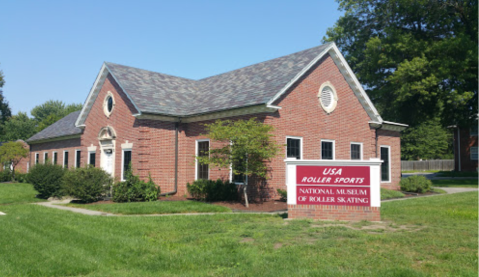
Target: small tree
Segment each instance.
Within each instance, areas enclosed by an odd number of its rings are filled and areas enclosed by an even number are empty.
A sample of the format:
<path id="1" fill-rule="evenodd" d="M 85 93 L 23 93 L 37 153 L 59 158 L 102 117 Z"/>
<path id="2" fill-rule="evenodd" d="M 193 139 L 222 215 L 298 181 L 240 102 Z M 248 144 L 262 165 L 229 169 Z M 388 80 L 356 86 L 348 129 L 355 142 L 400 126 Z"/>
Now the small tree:
<path id="1" fill-rule="evenodd" d="M 29 150 L 25 148 L 23 144 L 20 142 L 8 142 L 0 146 L 0 161 L 3 165 L 4 164 L 8 163 L 12 168 L 12 179 L 15 180 L 15 167 L 19 164 L 22 159 L 27 157 L 28 155 Z"/>
<path id="2" fill-rule="evenodd" d="M 196 157 L 199 163 L 208 164 L 219 167 L 227 168 L 232 166 L 233 174 L 242 176 L 244 187 L 245 206 L 249 207 L 247 194 L 248 178 L 254 175 L 263 178 L 267 178 L 267 165 L 264 163 L 269 161 L 277 155 L 281 146 L 272 139 L 273 135 L 271 133 L 274 129 L 271 125 L 264 124 L 256 120 L 256 118 L 252 118 L 248 121 L 242 120 L 233 121 L 229 120 L 218 120 L 211 124 L 205 124 L 207 134 L 204 134 L 213 141 L 222 142 L 223 147 L 210 148 L 207 155 L 201 155 Z"/>

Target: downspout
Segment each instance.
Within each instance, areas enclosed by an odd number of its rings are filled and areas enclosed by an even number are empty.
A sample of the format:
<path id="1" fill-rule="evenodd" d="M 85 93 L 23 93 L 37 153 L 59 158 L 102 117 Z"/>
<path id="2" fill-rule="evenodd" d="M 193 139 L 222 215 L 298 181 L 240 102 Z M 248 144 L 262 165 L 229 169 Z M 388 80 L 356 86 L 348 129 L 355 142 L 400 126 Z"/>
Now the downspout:
<path id="1" fill-rule="evenodd" d="M 382 128 L 383 125 L 382 124 L 376 129 L 375 134 L 375 144 L 376 158 L 380 158 L 378 156 L 378 130 Z"/>
<path id="2" fill-rule="evenodd" d="M 178 185 L 178 139 L 179 125 L 181 122 L 181 117 L 180 119 L 179 117 L 177 122 L 175 122 L 175 161 L 174 172 L 175 170 L 174 177 L 174 190 L 170 192 L 165 193 L 161 193 L 160 196 L 163 196 L 175 194 L 177 193 Z"/>
<path id="3" fill-rule="evenodd" d="M 457 171 L 461 171 L 461 150 L 460 143 L 461 145 L 460 140 L 460 129 L 458 125 L 457 129 L 458 139 L 457 138 L 458 144 L 457 142 L 458 148 L 458 168 L 459 170 Z"/>

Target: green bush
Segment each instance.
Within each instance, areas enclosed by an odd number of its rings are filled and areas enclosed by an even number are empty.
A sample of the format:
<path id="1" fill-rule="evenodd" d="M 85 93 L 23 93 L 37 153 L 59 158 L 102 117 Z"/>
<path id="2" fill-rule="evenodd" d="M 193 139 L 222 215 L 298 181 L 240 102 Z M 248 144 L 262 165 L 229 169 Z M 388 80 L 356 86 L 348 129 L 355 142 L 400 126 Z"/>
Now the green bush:
<path id="1" fill-rule="evenodd" d="M 22 183 L 27 183 L 28 181 L 28 173 L 15 173 L 15 178 L 17 182 Z"/>
<path id="2" fill-rule="evenodd" d="M 415 175 L 417 176 L 411 176 L 400 181 L 400 186 L 402 191 L 411 192 L 423 193 L 428 192 L 432 190 L 432 183 L 429 179 L 428 181 L 424 176 Z"/>
<path id="3" fill-rule="evenodd" d="M 280 196 L 280 200 L 286 202 L 287 200 L 287 190 L 279 189 L 277 189 L 277 191 Z"/>
<path id="4" fill-rule="evenodd" d="M 160 193 L 160 189 L 152 180 L 150 175 L 148 182 L 141 181 L 139 177 L 132 174 L 130 169 L 126 174 L 126 180 L 122 182 L 116 182 L 113 186 L 112 194 L 112 198 L 114 202 L 125 202 L 148 201 L 156 201 Z"/>
<path id="5" fill-rule="evenodd" d="M 188 191 L 193 198 L 203 201 L 211 202 L 216 201 L 233 201 L 238 199 L 238 191 L 236 185 L 233 183 L 219 179 L 215 181 L 211 180 L 204 180 L 203 179 L 194 181 L 193 184 L 187 183 L 187 187 Z"/>
<path id="6" fill-rule="evenodd" d="M 0 182 L 8 182 L 12 181 L 12 173 L 10 169 L 8 168 L 7 168 L 2 171 L 0 171 Z"/>
<path id="7" fill-rule="evenodd" d="M 63 180 L 62 188 L 64 193 L 88 203 L 97 201 L 104 196 L 107 191 L 109 190 L 112 183 L 112 179 L 110 175 L 102 169 L 89 166 L 84 168 L 74 168 L 66 171 Z"/>
<path id="8" fill-rule="evenodd" d="M 39 197 L 43 198 L 56 197 L 61 197 L 63 194 L 61 188 L 62 184 L 62 180 L 65 170 L 61 166 L 57 165 L 53 165 L 49 163 L 44 164 L 38 164 L 31 168 L 30 172 L 28 175 L 28 182 L 32 184 L 39 193 Z"/>

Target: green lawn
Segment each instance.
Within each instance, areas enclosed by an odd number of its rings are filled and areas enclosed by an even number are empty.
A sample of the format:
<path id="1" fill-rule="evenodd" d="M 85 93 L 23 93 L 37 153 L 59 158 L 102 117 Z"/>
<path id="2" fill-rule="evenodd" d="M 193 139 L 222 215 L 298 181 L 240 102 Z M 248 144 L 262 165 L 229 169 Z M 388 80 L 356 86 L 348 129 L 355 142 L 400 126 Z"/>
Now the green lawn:
<path id="1" fill-rule="evenodd" d="M 476 179 L 448 179 L 444 180 L 431 180 L 433 184 L 433 186 L 440 187 L 455 187 L 474 188 L 478 188 L 478 180 Z"/>
<path id="2" fill-rule="evenodd" d="M 374 230 L 375 224 L 365 222 L 349 225 L 344 222 L 315 222 L 308 220 L 284 221 L 280 216 L 229 213 L 214 215 L 160 217 L 112 217 L 90 216 L 29 204 L 9 204 L 0 207 L 7 215 L 0 218 L 0 276 L 275 276 L 477 276 L 478 214 L 478 196 L 473 192 L 382 203 L 382 219 L 389 230 Z M 5 195 L 0 186 L 0 199 Z"/>
<path id="3" fill-rule="evenodd" d="M 438 177 L 478 177 L 478 172 L 466 172 L 448 171 L 439 171 L 438 173 Z"/>
<path id="4" fill-rule="evenodd" d="M 401 173 L 419 173 L 417 172 L 426 173 L 436 173 L 441 171 L 437 170 L 404 170 L 406 171 L 401 171 Z"/>
<path id="5" fill-rule="evenodd" d="M 139 202 L 125 203 L 103 204 L 67 204 L 65 205 L 71 207 L 80 208 L 117 214 L 123 214 L 127 215 L 138 214 L 158 214 L 181 213 L 193 213 L 216 212 L 220 213 L 223 212 L 231 212 L 231 209 L 225 207 L 194 201 L 157 201 L 153 202 Z"/>
<path id="6" fill-rule="evenodd" d="M 39 202 L 46 200 L 40 199 L 35 197 L 38 192 L 34 190 L 32 185 L 23 183 L 0 183 L 0 204 L 22 203 Z"/>
<path id="7" fill-rule="evenodd" d="M 385 200 L 395 198 L 402 198 L 405 196 L 402 192 L 394 190 L 392 190 L 381 188 L 381 200 Z"/>

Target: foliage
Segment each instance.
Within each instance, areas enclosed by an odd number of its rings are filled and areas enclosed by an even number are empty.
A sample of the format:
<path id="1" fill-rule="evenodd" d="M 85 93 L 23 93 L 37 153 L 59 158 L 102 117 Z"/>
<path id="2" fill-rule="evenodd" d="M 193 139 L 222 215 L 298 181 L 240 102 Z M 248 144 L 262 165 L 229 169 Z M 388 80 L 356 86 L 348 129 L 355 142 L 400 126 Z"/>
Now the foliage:
<path id="1" fill-rule="evenodd" d="M 452 139 L 451 134 L 444 128 L 440 124 L 437 120 L 431 120 L 420 124 L 420 125 L 406 129 L 401 135 L 401 160 L 408 160 L 431 159 L 439 159 L 447 157 L 449 144 Z"/>
<path id="2" fill-rule="evenodd" d="M 8 167 L 1 171 L 0 172 L 0 182 L 8 182 L 12 181 L 12 174 L 11 170 Z"/>
<path id="3" fill-rule="evenodd" d="M 59 197 L 63 196 L 62 185 L 63 178 L 65 171 L 62 167 L 58 165 L 54 165 L 50 163 L 41 164 L 39 163 L 32 167 L 28 175 L 28 182 L 32 184 L 39 193 L 39 198 Z"/>
<path id="4" fill-rule="evenodd" d="M 206 136 L 217 143 L 218 147 L 210 147 L 208 155 L 201 155 L 196 157 L 199 163 L 210 164 L 219 167 L 228 168 L 232 165 L 232 170 L 234 175 L 242 175 L 244 180 L 245 187 L 244 188 L 246 206 L 248 206 L 247 191 L 248 180 L 247 176 L 257 176 L 263 178 L 267 178 L 268 167 L 266 163 L 278 154 L 281 146 L 274 141 L 272 133 L 274 128 L 270 125 L 265 124 L 252 117 L 249 121 L 239 120 L 234 121 L 228 120 L 218 120 L 213 123 L 204 125 L 207 132 Z"/>
<path id="5" fill-rule="evenodd" d="M 15 175 L 16 181 L 20 183 L 27 183 L 28 181 L 28 173 L 18 173 L 18 171 Z"/>
<path id="6" fill-rule="evenodd" d="M 432 190 L 432 183 L 429 179 L 428 181 L 424 176 L 416 175 L 415 176 L 411 176 L 407 178 L 405 178 L 401 180 L 399 185 L 400 185 L 402 191 L 408 192 L 412 192 L 423 193 L 428 192 Z"/>
<path id="7" fill-rule="evenodd" d="M 20 163 L 20 161 L 28 156 L 29 150 L 29 149 L 24 146 L 25 145 L 20 142 L 7 142 L 0 146 L 0 163 L 10 165 L 12 169 L 12 179 L 15 180 L 15 170 L 16 166 Z"/>
<path id="8" fill-rule="evenodd" d="M 185 213 L 203 213 L 212 212 L 219 213 L 226 212 L 231 212 L 231 209 L 222 206 L 209 204 L 196 201 L 156 201 L 152 202 L 136 202 L 124 203 L 102 204 L 87 204 L 89 205 L 72 203 L 66 204 L 66 206 L 105 212 L 109 213 L 126 215 L 137 214 L 162 214 Z"/>
<path id="9" fill-rule="evenodd" d="M 187 182 L 187 189 L 190 195 L 196 199 L 203 201 L 211 202 L 218 201 L 233 201 L 238 199 L 238 190 L 235 184 L 227 180 L 224 181 L 220 179 L 215 180 L 217 181 L 200 179 L 195 181 L 191 184 Z"/>
<path id="10" fill-rule="evenodd" d="M 64 194 L 72 196 L 81 200 L 87 203 L 98 201 L 109 190 L 112 183 L 112 179 L 110 175 L 100 168 L 89 166 L 84 168 L 73 168 L 65 172 L 63 179 L 63 183 L 62 187 Z"/>
<path id="11" fill-rule="evenodd" d="M 478 0 L 459 1 L 455 0 L 440 1 L 424 0 L 413 1 L 405 0 L 338 0 L 341 9 L 345 13 L 327 33 L 323 41 L 334 41 L 341 50 L 352 69 L 358 77 L 382 115 L 390 120 L 407 123 L 413 126 L 439 117 L 443 126 L 458 123 L 462 125 L 472 124 L 471 116 L 477 114 L 478 52 Z"/>
<path id="12" fill-rule="evenodd" d="M 287 190 L 279 189 L 277 189 L 277 191 L 280 196 L 280 200 L 286 202 L 287 200 Z"/>
<path id="13" fill-rule="evenodd" d="M 34 107 L 30 112 L 34 119 L 37 124 L 36 133 L 44 129 L 62 118 L 75 111 L 81 110 L 83 104 L 72 104 L 66 105 L 64 102 L 60 101 L 49 100 L 42 104 Z"/>
<path id="14" fill-rule="evenodd" d="M 20 139 L 22 140 L 26 140 L 31 137 L 35 134 L 36 122 L 32 119 L 28 117 L 26 113 L 20 112 L 18 114 L 11 117 L 6 121 L 3 127 L 4 132 L 0 138 L 1 141 L 15 141 Z"/>
<path id="15" fill-rule="evenodd" d="M 395 198 L 403 198 L 405 195 L 399 191 L 386 189 L 385 188 L 381 188 L 381 193 L 380 191 L 381 196 L 381 200 L 383 200 Z"/>
<path id="16" fill-rule="evenodd" d="M 149 176 L 149 181 L 147 182 L 142 181 L 138 176 L 134 175 L 130 169 L 126 173 L 126 177 L 125 181 L 115 183 L 112 188 L 112 198 L 114 202 L 125 202 L 148 201 L 156 201 L 158 198 L 160 193 L 160 189 L 152 180 L 151 176 Z"/>
<path id="17" fill-rule="evenodd" d="M 2 71 L 0 71 L 0 135 L 4 134 L 6 132 L 2 129 L 5 123 L 11 116 L 11 110 L 8 102 L 3 95 L 3 91 L 2 89 L 5 83 L 5 81 L 4 76 Z"/>

